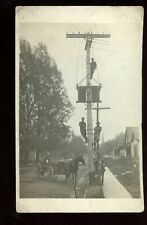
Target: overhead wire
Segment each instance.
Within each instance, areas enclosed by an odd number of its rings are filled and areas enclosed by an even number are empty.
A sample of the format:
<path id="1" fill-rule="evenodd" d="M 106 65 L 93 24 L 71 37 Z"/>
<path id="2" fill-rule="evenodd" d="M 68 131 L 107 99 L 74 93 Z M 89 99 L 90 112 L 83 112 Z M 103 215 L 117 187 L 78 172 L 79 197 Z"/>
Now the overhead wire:
<path id="1" fill-rule="evenodd" d="M 107 43 L 103 42 L 93 41 L 94 45 L 95 45 L 108 46 L 106 47 L 117 49 L 115 48 L 119 49 L 117 48 L 121 49 L 119 48 L 123 49 L 121 48 L 125 49 L 121 46 L 118 46 Z"/>
<path id="2" fill-rule="evenodd" d="M 101 39 L 95 39 L 95 42 L 101 42 L 105 43 L 109 45 L 110 44 L 111 45 L 120 46 L 124 47 L 122 46 L 132 47 L 132 44 L 130 43 L 126 43 L 113 41 L 109 41 Z"/>
<path id="3" fill-rule="evenodd" d="M 98 41 L 103 42 L 109 45 L 114 45 L 115 47 L 115 45 L 131 47 L 132 45 L 132 43 L 128 43 L 127 41 L 127 43 L 123 42 L 113 41 L 109 41 L 101 39 L 95 39 L 94 43 L 95 42 L 100 42 Z M 72 24 L 70 24 L 74 29 L 75 31 L 75 28 L 78 33 L 80 31 L 78 30 L 83 30 L 83 26 L 82 28 L 81 24 L 78 24 L 78 28 L 73 22 Z M 95 30 L 96 25 L 88 24 L 86 25 L 89 25 L 87 29 L 89 33 L 90 32 L 94 32 Z"/>
<path id="4" fill-rule="evenodd" d="M 110 53 L 119 53 L 121 52 L 110 49 L 111 48 L 116 48 L 114 47 L 118 48 L 121 47 L 122 49 L 122 46 L 118 46 L 118 45 L 122 45 L 122 43 L 119 43 L 107 41 L 99 39 L 100 40 L 95 39 L 94 41 L 93 39 L 93 43 L 94 47 L 91 47 L 91 48 L 93 52 L 94 57 L 95 59 L 95 51 L 93 50 L 98 50 Z M 80 65 L 79 52 L 79 44 L 80 42 L 85 45 L 85 41 L 86 40 L 79 38 L 77 54 L 77 58 L 76 73 L 76 81 L 78 84 L 79 63 Z M 100 79 L 99 66 L 98 67 L 96 70 L 97 76 L 98 81 L 100 82 Z M 74 24 L 70 24 L 73 29 L 79 32 L 79 27 L 78 27 Z M 81 67 L 83 71 L 81 72 L 84 74 L 83 61 L 84 60 L 82 56 L 81 59 L 82 57 L 81 63 L 82 61 L 82 65 Z M 108 49 L 107 47 L 107 49 L 100 47 L 104 45 L 108 47 L 110 48 Z M 88 27 L 88 30 L 89 32 L 92 31 L 91 28 Z M 100 60 L 100 58 L 98 63 L 101 64 Z M 98 45 L 101 45 L 99 48 Z M 82 29 L 84 28 L 80 29 L 80 30 L 84 30 Z M 80 25 L 79 23 L 78 26 Z M 91 27 L 91 24 L 90 25 Z"/>
<path id="5" fill-rule="evenodd" d="M 107 46 L 107 50 L 105 49 L 101 49 L 103 50 L 110 51 L 117 53 L 122 53 L 127 50 L 129 49 L 122 47 L 118 46 L 114 46 L 107 44 L 93 41 L 95 42 L 93 44 L 99 48 L 99 46 L 102 47 L 100 46 L 104 47 Z"/>
<path id="6" fill-rule="evenodd" d="M 121 56 L 127 54 L 127 55 L 131 53 L 132 49 L 130 48 L 119 46 L 112 46 L 108 44 L 97 42 L 94 41 L 93 46 L 94 44 L 94 48 L 102 51 L 108 52 L 113 54 L 114 53 L 118 55 L 116 56 L 123 57 Z M 106 48 L 107 46 L 107 50 Z"/>
<path id="7" fill-rule="evenodd" d="M 109 49 L 110 50 L 98 47 L 90 47 L 98 50 L 100 50 L 114 54 L 112 53 L 121 53 L 123 52 L 111 50 Z"/>

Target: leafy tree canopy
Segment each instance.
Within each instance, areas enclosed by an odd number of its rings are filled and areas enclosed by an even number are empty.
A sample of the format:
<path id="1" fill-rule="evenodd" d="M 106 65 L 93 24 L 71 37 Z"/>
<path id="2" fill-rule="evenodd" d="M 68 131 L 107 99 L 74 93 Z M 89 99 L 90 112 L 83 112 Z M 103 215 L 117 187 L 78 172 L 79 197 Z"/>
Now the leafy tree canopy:
<path id="1" fill-rule="evenodd" d="M 71 128 L 66 124 L 71 115 L 73 108 L 71 103 L 68 97 L 66 89 L 63 81 L 61 72 L 58 69 L 54 59 L 48 54 L 47 47 L 42 43 L 40 43 L 36 46 L 32 47 L 29 42 L 25 40 L 20 40 L 20 46 L 19 81 L 20 89 L 19 96 L 20 108 L 20 141 L 22 150 L 27 151 L 31 148 L 35 148 L 40 150 L 44 148 L 51 151 L 55 150 L 60 149 L 61 145 L 65 144 L 69 139 L 71 135 Z"/>
<path id="2" fill-rule="evenodd" d="M 85 143 L 81 137 L 79 136 L 75 136 L 74 133 L 70 141 L 65 147 L 66 148 L 64 148 L 67 153 L 72 153 L 74 155 L 82 154 L 86 154 L 88 152 L 88 148 L 86 144 L 85 146 Z"/>

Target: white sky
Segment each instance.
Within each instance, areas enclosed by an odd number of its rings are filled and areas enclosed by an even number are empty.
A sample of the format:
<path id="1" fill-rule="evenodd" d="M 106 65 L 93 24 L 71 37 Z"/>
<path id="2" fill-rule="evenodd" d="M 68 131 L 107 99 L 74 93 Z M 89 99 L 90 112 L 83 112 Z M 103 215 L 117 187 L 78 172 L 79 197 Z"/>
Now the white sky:
<path id="1" fill-rule="evenodd" d="M 76 134 L 80 134 L 78 124 L 82 117 L 86 117 L 85 105 L 76 103 L 77 97 L 76 83 L 86 76 L 85 40 L 79 39 L 66 39 L 66 33 L 79 32 L 108 33 L 112 34 L 110 39 L 94 39 L 91 50 L 91 57 L 94 57 L 97 63 L 98 68 L 94 74 L 94 78 L 101 82 L 103 87 L 101 91 L 101 107 L 111 107 L 111 110 L 104 110 L 100 111 L 100 120 L 104 135 L 105 140 L 113 138 L 117 134 L 122 131 L 125 131 L 126 126 L 140 126 L 141 122 L 141 84 L 142 44 L 142 7 L 130 7 L 127 12 L 126 7 L 120 9 L 119 11 L 118 7 L 84 7 L 30 7 L 26 7 L 20 10 L 19 18 L 20 26 L 20 37 L 26 39 L 33 45 L 42 42 L 47 45 L 49 54 L 53 57 L 62 73 L 64 82 L 70 99 L 75 108 L 75 110 L 69 122 Z M 96 117 L 96 112 L 93 110 L 93 124 L 95 127 Z M 87 16 L 89 20 L 92 23 L 87 23 Z M 56 15 L 53 22 L 52 16 Z"/>

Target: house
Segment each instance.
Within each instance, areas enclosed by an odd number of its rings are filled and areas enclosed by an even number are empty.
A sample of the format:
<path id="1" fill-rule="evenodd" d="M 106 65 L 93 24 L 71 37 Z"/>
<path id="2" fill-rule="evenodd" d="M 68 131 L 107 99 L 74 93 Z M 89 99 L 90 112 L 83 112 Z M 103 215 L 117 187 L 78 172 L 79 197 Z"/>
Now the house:
<path id="1" fill-rule="evenodd" d="M 124 144 L 119 145 L 115 148 L 113 150 L 113 158 L 138 158 L 139 154 L 139 131 L 138 127 L 126 127 L 125 135 L 124 140 Z"/>
<path id="2" fill-rule="evenodd" d="M 113 157 L 114 159 L 121 158 L 126 158 L 127 157 L 127 153 L 124 145 L 118 145 L 118 147 L 113 149 Z"/>
<path id="3" fill-rule="evenodd" d="M 138 158 L 139 154 L 139 131 L 138 127 L 128 127 L 126 128 L 125 137 L 125 141 L 124 146 L 126 150 L 126 155 L 129 157 L 134 158 Z"/>

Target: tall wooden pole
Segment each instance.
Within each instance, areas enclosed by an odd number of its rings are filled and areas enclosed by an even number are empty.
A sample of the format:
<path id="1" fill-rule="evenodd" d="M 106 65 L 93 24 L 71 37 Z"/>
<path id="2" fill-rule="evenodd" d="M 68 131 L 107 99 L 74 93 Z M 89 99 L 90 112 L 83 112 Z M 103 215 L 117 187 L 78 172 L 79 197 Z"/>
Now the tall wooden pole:
<path id="1" fill-rule="evenodd" d="M 102 33 L 103 34 L 98 33 L 94 34 L 92 32 L 90 33 L 83 33 L 83 34 L 79 32 L 79 33 L 66 34 L 66 38 L 83 38 L 86 40 L 86 44 L 85 48 L 86 52 L 86 77 L 87 95 L 87 127 L 88 145 L 88 150 L 89 148 L 88 155 L 89 174 L 89 183 L 92 183 L 92 179 L 94 174 L 94 153 L 92 145 L 93 143 L 93 135 L 92 116 L 92 110 L 91 105 L 92 95 L 92 91 L 90 88 L 91 84 L 90 73 L 90 51 L 92 40 L 95 38 L 110 38 L 110 34 L 106 34 Z"/>
<path id="2" fill-rule="evenodd" d="M 97 127 L 99 123 L 99 102 L 97 102 Z M 99 144 L 99 140 L 97 140 L 97 160 L 100 160 L 98 158 Z"/>
<path id="3" fill-rule="evenodd" d="M 85 49 L 86 51 L 86 77 L 87 95 L 87 127 L 88 145 L 88 155 L 89 173 L 89 183 L 93 182 L 92 181 L 92 178 L 94 174 L 94 154 L 92 145 L 93 143 L 93 134 L 92 117 L 92 110 L 91 106 L 92 96 L 92 92 L 91 88 L 87 88 L 91 86 L 90 69 L 90 50 L 92 41 L 91 38 L 87 38 Z"/>

